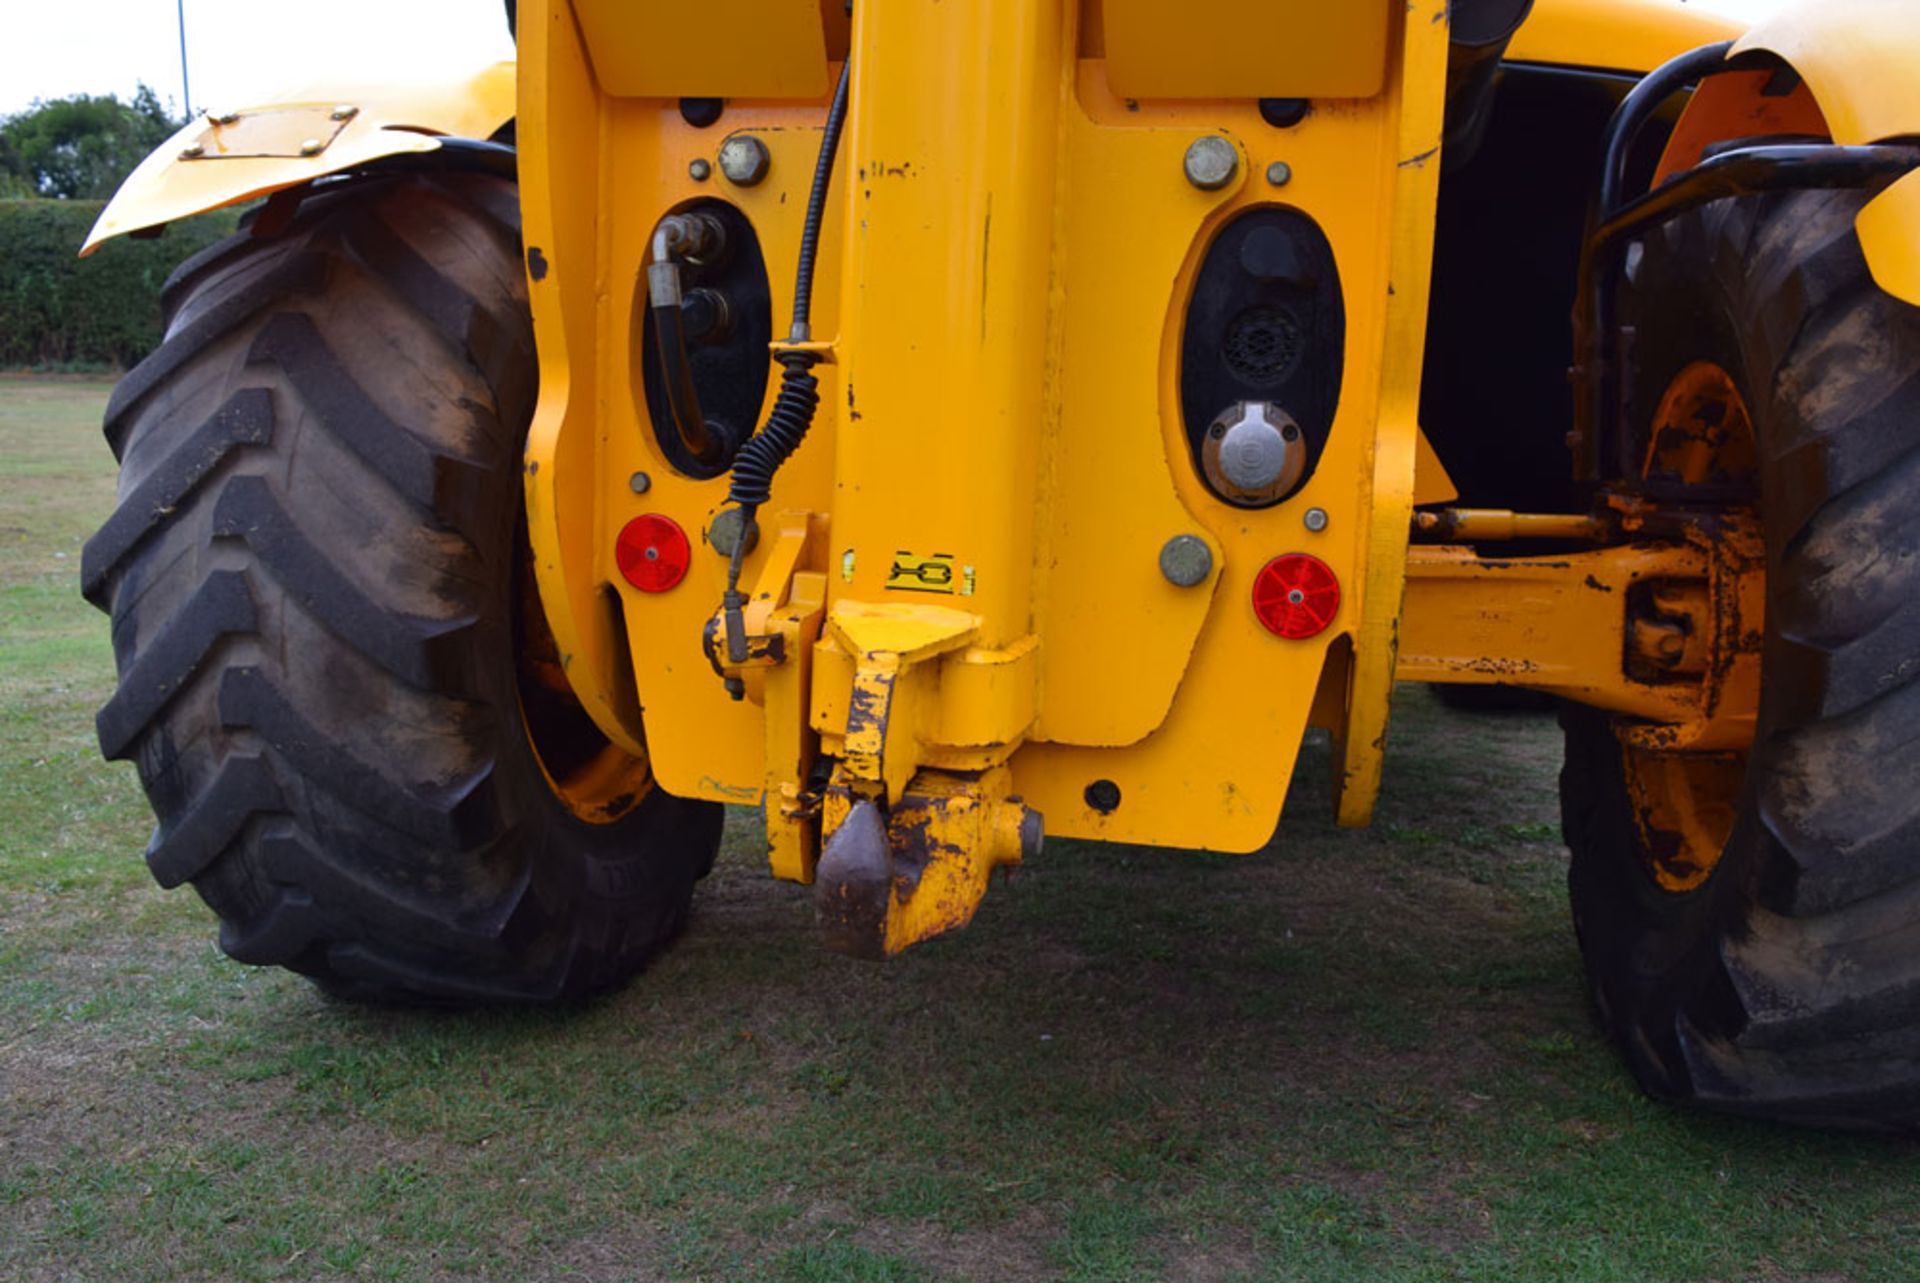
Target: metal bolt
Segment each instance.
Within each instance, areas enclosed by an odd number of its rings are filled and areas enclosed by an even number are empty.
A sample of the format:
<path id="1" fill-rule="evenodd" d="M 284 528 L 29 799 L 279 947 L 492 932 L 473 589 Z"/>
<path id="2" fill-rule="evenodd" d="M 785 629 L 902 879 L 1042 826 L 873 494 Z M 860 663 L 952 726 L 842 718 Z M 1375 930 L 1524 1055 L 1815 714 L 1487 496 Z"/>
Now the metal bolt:
<path id="1" fill-rule="evenodd" d="M 709 161 L 704 158 L 696 158 L 689 163 L 688 171 L 690 178 L 697 182 L 706 182 L 711 175 L 712 167 Z"/>
<path id="2" fill-rule="evenodd" d="M 770 155 L 765 143 L 753 135 L 737 134 L 728 138 L 722 143 L 718 155 L 719 166 L 724 176 L 735 185 L 749 187 L 756 185 L 764 179 L 770 167 Z"/>
<path id="3" fill-rule="evenodd" d="M 1190 534 L 1179 534 L 1167 540 L 1159 553 L 1159 567 L 1166 580 L 1179 587 L 1194 587 L 1206 581 L 1212 571 L 1213 561 L 1211 550 L 1203 539 Z"/>
<path id="4" fill-rule="evenodd" d="M 1303 515 L 1303 522 L 1307 530 L 1316 533 L 1324 531 L 1329 523 L 1329 516 L 1324 509 L 1317 507 L 1311 507 Z"/>
<path id="5" fill-rule="evenodd" d="M 193 159 L 202 156 L 205 151 L 204 144 L 194 143 L 184 148 L 180 154 L 182 159 Z"/>
<path id="6" fill-rule="evenodd" d="M 630 477 L 629 483 L 631 491 L 636 494 L 645 494 L 651 489 L 651 479 L 648 473 L 641 471 L 636 471 Z"/>
<path id="7" fill-rule="evenodd" d="M 241 118 L 239 113 L 235 112 L 227 112 L 215 117 L 215 123 L 224 126 L 231 126 L 237 124 Z"/>
<path id="8" fill-rule="evenodd" d="M 352 119 L 358 114 L 359 110 L 355 105 L 343 104 L 335 107 L 331 113 L 331 119 L 337 122 L 344 122 Z"/>
<path id="9" fill-rule="evenodd" d="M 1285 186 L 1290 182 L 1292 175 L 1290 164 L 1283 161 L 1274 161 L 1268 167 L 1266 173 L 1267 180 L 1269 184 L 1276 187 Z"/>
<path id="10" fill-rule="evenodd" d="M 323 148 L 323 143 L 318 138 L 309 138 L 300 143 L 300 153 L 304 156 L 313 156 L 319 154 Z"/>
<path id="11" fill-rule="evenodd" d="M 1184 160 L 1184 171 L 1189 181 L 1197 188 L 1207 191 L 1219 190 L 1227 186 L 1237 174 L 1239 158 L 1237 149 L 1226 139 L 1217 135 L 1207 135 L 1194 140 L 1187 149 Z"/>
<path id="12" fill-rule="evenodd" d="M 707 531 L 707 541 L 718 554 L 731 558 L 735 545 L 740 539 L 745 517 L 740 508 L 728 508 L 715 517 Z M 745 527 L 745 549 L 749 554 L 757 543 L 758 530 L 757 525 Z"/>

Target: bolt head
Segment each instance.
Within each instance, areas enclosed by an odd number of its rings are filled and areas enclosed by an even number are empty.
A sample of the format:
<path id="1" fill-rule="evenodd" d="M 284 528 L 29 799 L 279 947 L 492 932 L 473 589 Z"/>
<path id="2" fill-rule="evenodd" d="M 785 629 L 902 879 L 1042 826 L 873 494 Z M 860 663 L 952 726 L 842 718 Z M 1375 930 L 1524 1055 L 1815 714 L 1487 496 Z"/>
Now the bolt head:
<path id="1" fill-rule="evenodd" d="M 300 143 L 300 154 L 304 156 L 313 156 L 319 154 L 323 148 L 321 140 L 314 138 L 309 138 Z"/>
<path id="2" fill-rule="evenodd" d="M 709 161 L 704 158 L 696 158 L 690 162 L 688 169 L 689 177 L 696 182 L 706 182 L 711 175 L 712 167 Z"/>
<path id="3" fill-rule="evenodd" d="M 1285 161 L 1274 161 L 1268 167 L 1266 173 L 1267 180 L 1269 184 L 1276 187 L 1285 186 L 1290 182 L 1292 175 L 1291 166 Z"/>
<path id="4" fill-rule="evenodd" d="M 747 187 L 756 185 L 764 179 L 770 167 L 770 154 L 764 142 L 755 136 L 737 133 L 722 142 L 718 155 L 719 168 L 728 181 L 738 186 Z"/>
<path id="5" fill-rule="evenodd" d="M 652 482 L 649 474 L 643 471 L 636 471 L 630 477 L 630 490 L 636 494 L 645 494 L 650 490 Z"/>
<path id="6" fill-rule="evenodd" d="M 1329 523 L 1329 515 L 1323 508 L 1311 507 L 1303 515 L 1303 523 L 1308 531 L 1316 533 L 1324 531 Z"/>
<path id="7" fill-rule="evenodd" d="M 358 113 L 359 109 L 355 106 L 348 104 L 342 104 L 335 107 L 330 114 L 331 119 L 337 122 L 343 122 L 353 119 Z"/>
<path id="8" fill-rule="evenodd" d="M 204 155 L 205 147 L 199 143 L 194 143 L 183 149 L 180 154 L 182 159 L 193 159 Z"/>
<path id="9" fill-rule="evenodd" d="M 1184 157 L 1184 172 L 1189 182 L 1196 188 L 1206 191 L 1219 190 L 1229 185 L 1237 174 L 1239 166 L 1239 154 L 1234 145 L 1225 138 L 1217 135 L 1207 135 L 1196 139 L 1189 145 Z"/>
<path id="10" fill-rule="evenodd" d="M 1183 588 L 1194 587 L 1205 582 L 1212 572 L 1213 558 L 1211 550 L 1204 540 L 1191 534 L 1179 534 L 1167 540 L 1159 553 L 1159 564 L 1162 574 L 1170 583 Z"/>
<path id="11" fill-rule="evenodd" d="M 237 124 L 241 118 L 238 112 L 228 112 L 221 114 L 214 118 L 216 124 L 223 126 L 231 126 Z"/>

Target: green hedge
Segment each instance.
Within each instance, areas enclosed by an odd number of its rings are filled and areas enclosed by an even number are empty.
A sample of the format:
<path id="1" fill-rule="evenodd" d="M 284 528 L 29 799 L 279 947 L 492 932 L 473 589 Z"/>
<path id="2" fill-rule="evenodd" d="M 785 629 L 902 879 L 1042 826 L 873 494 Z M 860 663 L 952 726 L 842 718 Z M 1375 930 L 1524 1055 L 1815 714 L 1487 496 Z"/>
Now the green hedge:
<path id="1" fill-rule="evenodd" d="M 156 345 L 161 338 L 158 301 L 161 286 L 177 262 L 234 230 L 238 212 L 227 210 L 177 223 L 156 240 L 114 240 L 83 261 L 75 256 L 103 205 L 100 201 L 29 199 L 0 201 L 0 368 L 73 368 L 91 366 L 131 366 Z"/>

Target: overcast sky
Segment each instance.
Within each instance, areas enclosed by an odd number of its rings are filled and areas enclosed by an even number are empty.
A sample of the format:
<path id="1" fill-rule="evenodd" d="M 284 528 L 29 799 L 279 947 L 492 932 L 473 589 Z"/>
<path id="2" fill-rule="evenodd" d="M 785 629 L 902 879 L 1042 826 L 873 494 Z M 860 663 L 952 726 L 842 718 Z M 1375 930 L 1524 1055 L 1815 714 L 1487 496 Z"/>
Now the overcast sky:
<path id="1" fill-rule="evenodd" d="M 256 96 L 349 72 L 356 81 L 474 69 L 512 53 L 499 0 L 184 0 L 188 62 L 193 104 L 200 109 L 244 106 Z M 0 115 L 20 110 L 37 98 L 55 98 L 77 93 L 116 93 L 126 99 L 143 80 L 179 113 L 184 104 L 176 0 L 0 0 Z M 1698 7 L 1754 12 L 1771 9 L 1781 0 L 1691 0 Z"/>
<path id="2" fill-rule="evenodd" d="M 354 80 L 472 69 L 513 54 L 499 0 L 184 0 L 189 77 L 195 109 L 245 105 L 252 97 L 351 70 Z M 143 80 L 179 115 L 183 104 L 177 0 L 0 0 L 0 115 L 17 111 L 36 100 L 80 93 L 115 93 L 126 99 Z"/>

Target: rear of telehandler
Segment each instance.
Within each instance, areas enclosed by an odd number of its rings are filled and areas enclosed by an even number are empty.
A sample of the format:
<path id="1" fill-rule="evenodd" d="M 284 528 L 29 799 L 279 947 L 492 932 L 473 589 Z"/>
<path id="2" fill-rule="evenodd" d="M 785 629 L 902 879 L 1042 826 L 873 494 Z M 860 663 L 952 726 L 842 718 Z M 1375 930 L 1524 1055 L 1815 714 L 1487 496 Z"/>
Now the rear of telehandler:
<path id="1" fill-rule="evenodd" d="M 241 234 L 183 264 L 166 289 L 167 339 L 115 392 L 105 430 L 122 464 L 121 507 L 85 551 L 85 592 L 111 614 L 121 685 L 98 719 L 106 754 L 135 760 L 159 821 L 146 857 L 163 884 L 195 883 L 237 959 L 295 967 L 340 994 L 456 1001 L 571 998 L 622 983 L 678 929 L 717 845 L 721 802 L 761 806 L 774 875 L 812 884 L 828 944 L 878 958 L 968 922 L 995 868 L 1035 856 L 1045 833 L 1246 852 L 1269 840 L 1307 727 L 1332 732 L 1340 821 L 1369 818 L 1395 680 L 1532 689 L 1563 701 L 1573 910 L 1601 1014 L 1650 1092 L 1791 1119 L 1898 1128 L 1920 1118 L 1920 173 L 1920 15 L 1902 0 L 1824 0 L 1746 33 L 1671 0 L 1195 0 L 741 1 L 714 15 L 672 0 L 530 0 L 519 7 L 517 104 L 511 68 L 413 96 L 335 89 L 197 120 L 135 174 L 94 240 L 265 195 Z"/>

